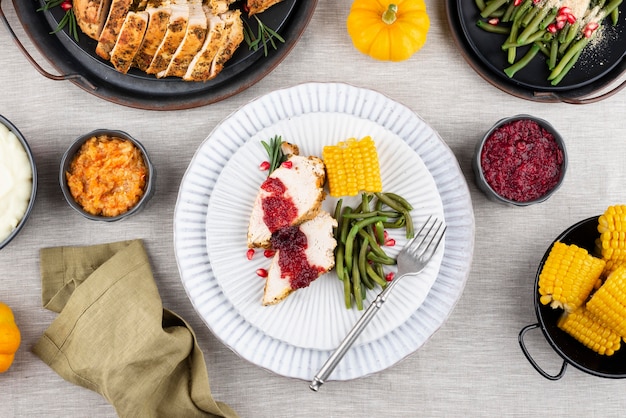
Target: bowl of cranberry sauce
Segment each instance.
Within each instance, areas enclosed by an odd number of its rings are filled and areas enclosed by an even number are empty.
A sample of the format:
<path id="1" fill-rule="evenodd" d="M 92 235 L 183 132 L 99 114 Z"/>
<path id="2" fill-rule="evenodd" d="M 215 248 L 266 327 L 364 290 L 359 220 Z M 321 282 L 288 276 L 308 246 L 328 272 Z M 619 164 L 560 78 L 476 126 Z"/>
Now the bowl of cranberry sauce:
<path id="1" fill-rule="evenodd" d="M 557 191 L 563 181 L 567 167 L 567 155 L 563 139 L 550 123 L 540 118 L 522 114 L 500 120 L 488 131 L 477 145 L 472 163 L 477 186 L 493 201 L 514 206 L 526 206 L 544 201 Z"/>

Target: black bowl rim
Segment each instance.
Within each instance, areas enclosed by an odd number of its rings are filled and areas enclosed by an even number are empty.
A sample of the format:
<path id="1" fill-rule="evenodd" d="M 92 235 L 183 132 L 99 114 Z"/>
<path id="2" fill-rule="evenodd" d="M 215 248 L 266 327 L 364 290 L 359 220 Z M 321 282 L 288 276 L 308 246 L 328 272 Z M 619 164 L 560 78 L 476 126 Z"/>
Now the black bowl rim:
<path id="1" fill-rule="evenodd" d="M 8 119 L 2 115 L 0 115 L 0 122 L 7 127 L 10 131 L 14 133 L 24 148 L 30 162 L 32 174 L 32 189 L 29 203 L 22 218 L 16 227 L 4 240 L 0 241 L 0 249 L 1 249 L 8 245 L 19 233 L 29 218 L 35 203 L 37 191 L 37 185 L 38 181 L 37 172 L 37 168 L 33 153 L 26 139 L 19 129 Z"/>
<path id="2" fill-rule="evenodd" d="M 557 129 L 547 120 L 528 114 L 518 114 L 513 116 L 505 117 L 496 122 L 482 137 L 475 147 L 475 152 L 473 158 L 473 166 L 475 173 L 476 180 L 480 189 L 489 197 L 501 203 L 513 206 L 520 207 L 528 206 L 546 201 L 555 194 L 558 189 L 562 186 L 568 166 L 568 155 L 564 139 Z M 560 179 L 554 187 L 542 196 L 536 199 L 529 201 L 521 202 L 508 199 L 497 193 L 489 184 L 484 177 L 480 160 L 482 149 L 486 141 L 495 130 L 508 123 L 514 122 L 520 120 L 531 120 L 536 122 L 553 134 L 556 141 L 563 153 L 563 161 Z"/>
<path id="3" fill-rule="evenodd" d="M 80 136 L 74 140 L 62 156 L 59 173 L 59 181 L 62 192 L 69 206 L 86 218 L 90 220 L 106 222 L 114 222 L 131 216 L 140 211 L 151 198 L 154 192 L 156 171 L 147 151 L 143 144 L 127 132 L 121 130 L 100 128 L 92 131 Z M 148 181 L 146 185 L 144 194 L 134 207 L 121 214 L 113 217 L 96 216 L 85 211 L 73 198 L 69 190 L 64 174 L 72 159 L 82 144 L 92 137 L 105 135 L 118 137 L 132 142 L 141 152 L 148 170 Z"/>
<path id="4" fill-rule="evenodd" d="M 536 275 L 534 291 L 534 306 L 539 326 L 548 343 L 552 348 L 565 362 L 586 373 L 596 376 L 605 378 L 618 379 L 626 378 L 626 371 L 622 373 L 614 373 L 604 372 L 584 365 L 572 357 L 572 350 L 564 349 L 556 339 L 552 332 L 548 329 L 547 320 L 544 316 L 543 310 L 548 308 L 540 303 L 539 298 L 538 286 L 539 276 L 551 249 L 555 242 L 559 241 L 569 244 L 576 244 L 586 249 L 591 253 L 589 246 L 577 241 L 571 239 L 572 234 L 584 227 L 589 228 L 596 227 L 599 216 L 597 215 L 582 220 L 569 227 L 556 237 L 547 249 L 538 267 Z M 626 356 L 626 349 L 624 346 L 612 356 L 605 356 L 597 354 L 576 341 L 571 337 L 567 336 L 571 341 L 575 349 L 596 360 L 600 363 L 623 362 L 624 356 Z M 589 240 L 593 241 L 595 237 L 590 237 Z M 565 332 L 558 330 L 564 336 Z"/>

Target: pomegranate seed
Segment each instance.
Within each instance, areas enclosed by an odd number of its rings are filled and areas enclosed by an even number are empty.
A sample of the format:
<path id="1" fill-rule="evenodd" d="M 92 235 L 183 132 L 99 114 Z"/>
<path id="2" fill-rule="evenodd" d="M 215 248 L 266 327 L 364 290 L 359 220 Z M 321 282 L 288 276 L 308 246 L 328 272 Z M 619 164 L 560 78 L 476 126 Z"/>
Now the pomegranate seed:
<path id="1" fill-rule="evenodd" d="M 246 258 L 249 260 L 252 260 L 254 256 L 255 252 L 255 250 L 253 249 L 248 249 L 246 254 Z"/>
<path id="2" fill-rule="evenodd" d="M 533 4 L 537 4 L 541 2 L 543 0 L 533 0 Z"/>
<path id="3" fill-rule="evenodd" d="M 389 272 L 385 277 L 385 280 L 389 282 L 391 282 L 393 279 L 395 275 L 393 272 Z"/>
<path id="4" fill-rule="evenodd" d="M 265 278 L 267 278 L 268 274 L 268 271 L 266 269 L 260 268 L 256 270 L 256 274 L 260 277 Z"/>
<path id="5" fill-rule="evenodd" d="M 547 28 L 548 32 L 555 34 L 558 30 L 555 24 L 549 24 Z"/>
<path id="6" fill-rule="evenodd" d="M 557 14 L 560 15 L 567 15 L 571 14 L 571 10 L 569 7 L 565 6 L 564 6 L 559 9 Z"/>
<path id="7" fill-rule="evenodd" d="M 555 19 L 557 23 L 559 22 L 563 22 L 567 21 L 567 16 L 565 15 L 558 15 Z"/>
<path id="8" fill-rule="evenodd" d="M 498 25 L 499 21 L 500 21 L 499 18 L 495 17 L 497 18 L 492 18 L 488 20 L 488 23 L 495 26 Z"/>
<path id="9" fill-rule="evenodd" d="M 592 30 L 586 29 L 583 33 L 585 38 L 590 38 L 592 36 L 593 32 Z"/>
<path id="10" fill-rule="evenodd" d="M 561 29 L 563 29 L 566 23 L 566 21 L 565 20 L 559 21 L 557 20 L 556 24 L 556 28 L 560 30 Z"/>
<path id="11" fill-rule="evenodd" d="M 68 11 L 71 9 L 72 9 L 72 1 L 70 0 L 66 0 L 62 2 L 61 5 L 60 5 L 63 10 L 67 12 Z"/>
<path id="12" fill-rule="evenodd" d="M 596 22 L 591 22 L 586 25 L 586 29 L 588 29 L 592 31 L 597 29 L 599 26 L 600 25 Z"/>
<path id="13" fill-rule="evenodd" d="M 396 240 L 392 238 L 388 238 L 390 239 L 386 239 L 384 245 L 390 247 L 392 247 L 396 245 Z"/>
<path id="14" fill-rule="evenodd" d="M 270 258 L 274 256 L 276 251 L 267 249 L 268 250 L 264 250 L 264 255 L 266 258 Z"/>
<path id="15" fill-rule="evenodd" d="M 567 14 L 567 22 L 571 24 L 573 24 L 575 23 L 577 19 L 576 18 L 573 14 L 569 14 L 568 16 Z"/>
<path id="16" fill-rule="evenodd" d="M 519 6 L 522 2 L 524 0 L 515 0 L 514 2 L 514 6 Z"/>
<path id="17" fill-rule="evenodd" d="M 286 161 L 282 163 L 282 166 L 288 169 L 292 168 L 293 166 L 293 162 L 291 161 Z"/>
<path id="18" fill-rule="evenodd" d="M 266 171 L 269 170 L 270 166 L 270 163 L 268 161 L 264 161 L 259 165 L 259 169 L 262 171 Z"/>

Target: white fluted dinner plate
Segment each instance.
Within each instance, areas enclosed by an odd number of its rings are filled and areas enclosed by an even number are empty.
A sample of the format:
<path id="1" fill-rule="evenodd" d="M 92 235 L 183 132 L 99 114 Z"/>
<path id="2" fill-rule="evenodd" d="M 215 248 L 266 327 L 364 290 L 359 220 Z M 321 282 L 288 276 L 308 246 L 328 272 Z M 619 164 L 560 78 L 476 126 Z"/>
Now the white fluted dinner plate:
<path id="1" fill-rule="evenodd" d="M 430 213 L 443 216 L 448 227 L 445 244 L 420 282 L 404 282 L 380 313 L 378 318 L 349 352 L 331 376 L 332 380 L 346 380 L 370 374 L 389 367 L 416 350 L 444 323 L 461 295 L 470 269 L 474 238 L 474 220 L 468 188 L 454 155 L 433 129 L 409 109 L 376 92 L 343 84 L 308 83 L 271 93 L 247 104 L 218 125 L 201 145 L 192 160 L 182 181 L 174 214 L 174 243 L 181 279 L 192 304 L 210 329 L 225 345 L 250 362 L 279 374 L 307 380 L 311 378 L 359 315 L 358 311 L 344 309 L 338 280 L 332 273 L 321 277 L 308 288 L 299 290 L 277 306 L 260 307 L 263 282 L 253 274 L 263 260 L 260 256 L 249 262 L 245 257 L 245 230 L 253 199 L 263 178 L 257 167 L 265 157 L 259 142 L 277 134 L 301 146 L 301 154 L 321 154 L 321 146 L 351 137 L 370 135 L 375 139 L 380 155 L 384 189 L 400 193 L 412 200 L 417 223 Z M 336 201 L 328 198 L 324 206 L 330 210 Z M 403 244 L 402 237 L 398 236 L 398 248 Z"/>

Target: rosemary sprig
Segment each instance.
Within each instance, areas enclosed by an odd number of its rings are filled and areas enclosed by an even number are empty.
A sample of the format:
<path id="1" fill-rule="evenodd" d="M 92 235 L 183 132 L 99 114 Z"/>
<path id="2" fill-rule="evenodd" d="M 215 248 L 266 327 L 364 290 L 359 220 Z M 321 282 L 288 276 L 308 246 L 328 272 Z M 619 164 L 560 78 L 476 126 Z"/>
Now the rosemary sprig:
<path id="1" fill-rule="evenodd" d="M 67 0 L 45 0 L 43 7 L 40 8 L 36 11 L 47 11 L 55 7 L 61 6 L 65 13 L 62 19 L 58 22 L 57 27 L 49 34 L 55 34 L 67 27 L 70 35 L 78 42 L 79 40 L 79 35 L 76 17 L 71 6 L 71 1 Z"/>
<path id="2" fill-rule="evenodd" d="M 277 49 L 277 41 L 284 44 L 285 40 L 277 32 L 267 26 L 255 15 L 253 16 L 257 22 L 257 31 L 255 32 L 247 21 L 244 20 L 244 39 L 250 50 L 257 51 L 262 44 L 264 51 L 264 55 L 268 56 L 268 44 L 271 45 L 273 49 Z"/>
<path id="3" fill-rule="evenodd" d="M 267 153 L 269 158 L 270 167 L 268 171 L 268 176 L 277 168 L 287 159 L 282 151 L 281 146 L 283 142 L 280 136 L 276 135 L 276 136 L 269 140 L 269 143 L 262 141 L 261 142 Z"/>

